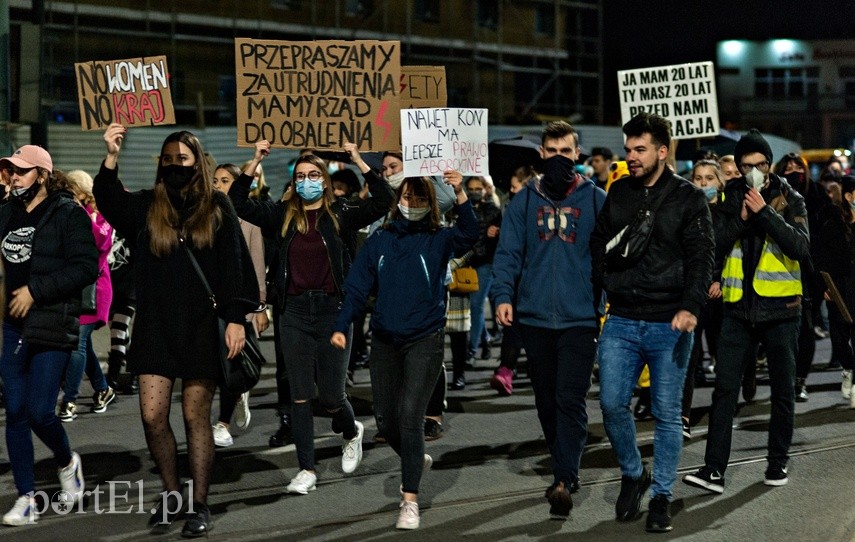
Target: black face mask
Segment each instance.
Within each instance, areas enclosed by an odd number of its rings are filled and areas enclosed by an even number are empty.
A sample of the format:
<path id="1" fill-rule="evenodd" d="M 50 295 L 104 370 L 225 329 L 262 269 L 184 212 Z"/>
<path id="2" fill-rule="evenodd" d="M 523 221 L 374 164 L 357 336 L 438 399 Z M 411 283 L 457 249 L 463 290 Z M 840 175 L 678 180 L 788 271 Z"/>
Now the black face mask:
<path id="1" fill-rule="evenodd" d="M 788 182 L 792 186 L 798 189 L 803 188 L 806 180 L 805 174 L 801 172 L 792 172 L 783 176 Z"/>
<path id="2" fill-rule="evenodd" d="M 35 181 L 30 187 L 24 188 L 12 189 L 10 193 L 10 197 L 15 200 L 19 201 L 25 205 L 29 204 L 36 196 L 41 188 L 41 184 Z"/>
<path id="3" fill-rule="evenodd" d="M 541 182 L 545 193 L 550 199 L 557 201 L 563 200 L 575 179 L 575 162 L 565 156 L 558 154 L 543 161 L 544 174 Z"/>
<path id="4" fill-rule="evenodd" d="M 179 190 L 185 187 L 192 180 L 195 170 L 194 166 L 167 165 L 161 167 L 161 171 L 162 179 L 168 188 L 172 188 L 174 190 Z"/>

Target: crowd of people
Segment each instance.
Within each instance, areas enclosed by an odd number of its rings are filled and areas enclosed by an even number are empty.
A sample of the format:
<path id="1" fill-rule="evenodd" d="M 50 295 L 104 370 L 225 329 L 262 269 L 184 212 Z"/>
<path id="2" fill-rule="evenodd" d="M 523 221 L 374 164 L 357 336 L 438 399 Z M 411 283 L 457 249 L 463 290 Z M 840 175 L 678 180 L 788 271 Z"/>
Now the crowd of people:
<path id="1" fill-rule="evenodd" d="M 104 131 L 105 157 L 94 179 L 84 171 L 61 172 L 45 149 L 28 144 L 0 162 L 5 193 L 0 209 L 5 316 L 0 370 L 5 390 L 6 438 L 18 499 L 2 520 L 6 526 L 36 522 L 33 433 L 53 451 L 62 490 L 73 504 L 86 488 L 80 456 L 74 452 L 62 424 L 78 419 L 81 382 L 85 372 L 93 391 L 91 411 L 103 414 L 119 393 L 138 393 L 143 433 L 165 491 L 148 523 L 153 532 L 163 532 L 183 516 L 182 537 L 203 537 L 213 529 L 207 494 L 217 447 L 233 446 L 232 424 L 244 430 L 251 421 L 251 392 L 235 394 L 221 384 L 219 359 L 224 348 L 232 358 L 244 348 L 247 332 L 262 333 L 272 324 L 275 344 L 278 430 L 270 438 L 270 447 L 295 444 L 298 469 L 284 491 L 301 496 L 317 489 L 313 400 L 330 416 L 332 432 L 341 435 L 341 472 L 354 473 L 362 463 L 365 431 L 345 392 L 355 369 L 368 364 L 378 442 L 387 442 L 402 461 L 398 529 L 419 528 L 419 483 L 434 459 L 425 452 L 425 441 L 441 438 L 445 394 L 466 389 L 466 367 L 502 348 L 490 385 L 501 397 L 513 394 L 518 362 L 523 351 L 546 447 L 552 459 L 552 479 L 545 492 L 551 518 L 569 517 L 588 432 L 587 397 L 596 374 L 604 426 L 622 475 L 614 516 L 621 522 L 638 519 L 648 490 L 647 532 L 672 530 L 670 506 L 684 439 L 690 438 L 694 386 L 707 383 L 704 371 L 713 367 L 715 378 L 704 467 L 682 479 L 687 484 L 715 494 L 723 493 L 738 393 L 751 400 L 759 357 L 768 367 L 772 397 L 765 485 L 786 485 L 795 401 L 808 401 L 807 382 L 826 305 L 833 348 L 831 364 L 842 368 L 842 393 L 855 409 L 853 327 L 845 307 L 855 307 L 855 180 L 830 164 L 815 183 L 802 156 L 790 153 L 776 163 L 766 138 L 752 129 L 737 142 L 732 156 L 700 156 L 684 179 L 673 167 L 670 122 L 655 114 L 641 113 L 624 125 L 625 159 L 619 167 L 611 149 L 597 147 L 584 157 L 575 128 L 563 121 L 551 122 L 542 130 L 539 167 L 520 163 L 501 199 L 491 177 L 466 177 L 451 169 L 438 177 L 404 177 L 402 154 L 390 151 L 371 159 L 350 142 L 342 149 L 350 165 L 330 162 L 309 149 L 293 162 L 281 197 L 273 199 L 261 165 L 273 149 L 260 140 L 246 164 L 215 164 L 192 132 L 178 131 L 163 140 L 152 189 L 129 193 L 120 181 L 119 162 L 127 128 L 114 123 Z M 181 380 L 180 397 L 192 484 L 180 483 L 176 439 L 169 420 L 175 381 Z M 655 420 L 653 466 L 641 460 L 631 402 L 639 394 L 635 415 Z M 92 344 L 92 332 L 109 325 L 112 343 L 105 376 Z M 455 286 L 460 268 L 470 268 L 477 286 L 469 293 Z M 446 380 L 445 335 L 451 345 L 451 379 Z M 212 421 L 213 398 L 219 388 L 220 409 Z"/>

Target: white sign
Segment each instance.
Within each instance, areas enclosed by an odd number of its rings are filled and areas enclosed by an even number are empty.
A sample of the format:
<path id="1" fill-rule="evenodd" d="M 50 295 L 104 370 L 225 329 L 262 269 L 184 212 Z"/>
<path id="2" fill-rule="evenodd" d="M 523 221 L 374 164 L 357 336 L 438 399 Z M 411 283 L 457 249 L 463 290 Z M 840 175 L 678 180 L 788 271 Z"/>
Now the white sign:
<path id="1" fill-rule="evenodd" d="M 618 78 L 621 109 L 623 124 L 639 113 L 644 112 L 655 113 L 670 120 L 672 124 L 672 138 L 677 139 L 689 139 L 719 135 L 719 121 L 713 62 L 704 62 L 618 71 Z"/>
<path id="2" fill-rule="evenodd" d="M 401 132 L 404 173 L 406 177 L 429 176 L 441 175 L 446 170 L 456 170 L 466 176 L 479 176 L 488 174 L 488 109 L 449 108 L 401 109 Z"/>

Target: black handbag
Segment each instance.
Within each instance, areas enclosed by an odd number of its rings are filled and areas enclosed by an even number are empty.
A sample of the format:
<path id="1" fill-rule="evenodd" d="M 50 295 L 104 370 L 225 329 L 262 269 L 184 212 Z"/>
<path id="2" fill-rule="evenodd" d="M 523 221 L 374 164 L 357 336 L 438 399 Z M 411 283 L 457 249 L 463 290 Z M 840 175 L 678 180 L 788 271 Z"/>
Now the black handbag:
<path id="1" fill-rule="evenodd" d="M 670 186 L 663 188 L 659 198 L 650 207 L 644 204 L 639 208 L 633 221 L 622 229 L 607 243 L 605 251 L 605 263 L 607 271 L 622 271 L 631 267 L 641 260 L 647 250 L 654 227 L 655 214 L 663 201 L 677 186 L 678 182 L 672 182 Z"/>
<path id="2" fill-rule="evenodd" d="M 96 282 L 87 286 L 82 290 L 81 299 L 81 314 L 93 314 L 97 311 L 96 298 L 96 291 L 97 279 Z"/>
<path id="3" fill-rule="evenodd" d="M 255 336 L 255 332 L 251 322 L 244 322 L 245 334 L 245 345 L 241 352 L 233 358 L 228 358 L 228 351 L 225 344 L 225 330 L 228 323 L 218 316 L 218 331 L 220 351 L 221 382 L 225 388 L 236 395 L 244 393 L 251 389 L 259 382 L 261 374 L 261 366 L 266 363 Z M 215 296 L 202 270 L 193 254 L 182 238 L 178 238 L 203 285 L 216 313 L 217 305 Z"/>

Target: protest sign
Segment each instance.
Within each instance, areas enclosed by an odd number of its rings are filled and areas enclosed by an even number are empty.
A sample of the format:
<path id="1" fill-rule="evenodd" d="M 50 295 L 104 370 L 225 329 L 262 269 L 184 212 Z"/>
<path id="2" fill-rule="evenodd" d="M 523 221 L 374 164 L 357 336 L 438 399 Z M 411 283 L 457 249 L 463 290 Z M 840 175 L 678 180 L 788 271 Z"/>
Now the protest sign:
<path id="1" fill-rule="evenodd" d="M 451 108 L 421 108 L 400 110 L 401 123 L 402 151 L 405 177 L 440 175 L 448 169 L 456 170 L 465 175 L 488 175 L 488 109 Z"/>
<path id="2" fill-rule="evenodd" d="M 269 40 L 235 39 L 238 146 L 253 146 L 256 141 L 267 139 L 273 147 L 290 148 L 342 149 L 347 141 L 357 144 L 360 149 L 377 151 L 398 149 L 400 130 L 397 120 L 399 115 L 400 61 L 400 42 L 363 40 L 349 41 L 334 40 L 297 42 Z"/>
<path id="3" fill-rule="evenodd" d="M 618 79 L 622 118 L 624 124 L 640 112 L 655 113 L 672 121 L 672 138 L 677 139 L 687 139 L 719 135 L 719 122 L 713 62 L 701 62 L 686 64 L 618 71 Z"/>
<path id="4" fill-rule="evenodd" d="M 169 74 L 165 55 L 131 59 L 75 63 L 75 70 L 82 130 L 100 130 L 112 123 L 119 123 L 127 127 L 176 124 L 169 83 Z"/>
<path id="5" fill-rule="evenodd" d="M 447 91 L 445 70 L 444 66 L 401 66 L 400 99 L 401 108 L 442 108 L 447 107 Z"/>

